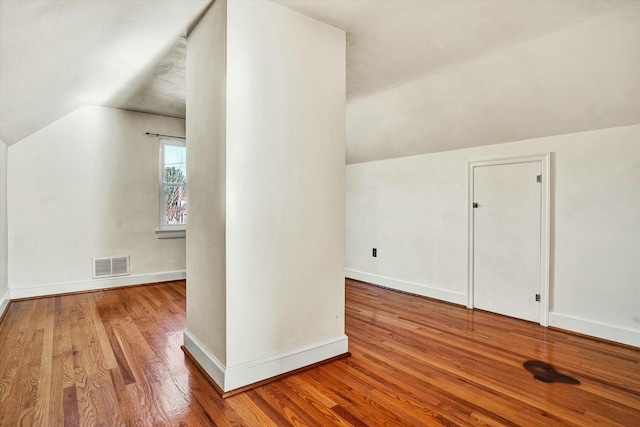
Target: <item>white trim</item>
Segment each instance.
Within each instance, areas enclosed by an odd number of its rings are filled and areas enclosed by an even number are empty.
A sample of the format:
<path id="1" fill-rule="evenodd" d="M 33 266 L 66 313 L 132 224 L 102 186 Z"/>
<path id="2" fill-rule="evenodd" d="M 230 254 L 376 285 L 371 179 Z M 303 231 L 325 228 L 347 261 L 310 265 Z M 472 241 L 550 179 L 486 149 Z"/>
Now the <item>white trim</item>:
<path id="1" fill-rule="evenodd" d="M 345 269 L 345 276 L 349 278 L 410 293 L 448 302 L 461 305 L 465 305 L 466 301 L 466 294 L 452 291 L 433 287 L 417 283 L 400 280 L 378 275 L 350 269 Z"/>
<path id="2" fill-rule="evenodd" d="M 11 300 L 10 295 L 10 290 L 6 289 L 4 293 L 0 299 L 0 319 L 8 307 L 9 304 Z"/>
<path id="3" fill-rule="evenodd" d="M 337 337 L 294 350 L 240 365 L 228 367 L 225 374 L 225 391 L 229 391 L 267 379 L 329 359 L 338 356 L 342 355 L 348 352 L 348 337 L 342 334 Z"/>
<path id="4" fill-rule="evenodd" d="M 603 322 L 599 322 L 575 316 L 554 312 L 549 313 L 549 326 L 599 338 L 624 344 L 637 347 L 640 347 L 640 329 L 630 328 Z"/>
<path id="5" fill-rule="evenodd" d="M 182 229 L 170 230 L 167 229 L 163 230 L 156 230 L 156 234 L 158 239 L 165 239 L 182 238 L 186 238 L 186 229 Z"/>
<path id="6" fill-rule="evenodd" d="M 540 325 L 548 327 L 549 321 L 550 299 L 550 240 L 551 236 L 550 221 L 551 201 L 550 186 L 551 182 L 550 153 L 514 157 L 480 161 L 470 161 L 468 165 L 468 207 L 467 211 L 468 227 L 468 261 L 467 276 L 468 284 L 466 305 L 469 309 L 474 307 L 473 297 L 474 283 L 474 254 L 473 250 L 474 244 L 473 238 L 474 234 L 473 216 L 474 188 L 474 168 L 478 167 L 521 163 L 540 162 L 542 179 L 541 188 L 541 207 L 540 264 L 541 279 L 540 290 L 541 294 L 540 309 Z"/>
<path id="7" fill-rule="evenodd" d="M 224 392 L 230 391 L 289 372 L 344 354 L 348 352 L 348 337 L 343 334 L 335 338 L 323 341 L 291 351 L 282 353 L 254 361 L 234 366 L 227 367 L 205 349 L 202 343 L 188 331 L 184 330 L 184 344 L 187 349 L 200 365 Z"/>
<path id="8" fill-rule="evenodd" d="M 220 361 L 216 357 L 206 350 L 205 346 L 192 334 L 186 329 L 183 332 L 184 346 L 195 359 L 198 363 L 216 383 L 224 391 L 225 365 Z"/>
<path id="9" fill-rule="evenodd" d="M 10 289 L 10 293 L 11 299 L 17 299 L 69 293 L 104 289 L 160 282 L 175 280 L 182 280 L 186 278 L 186 270 L 172 271 L 108 278 L 64 283 L 56 283 L 38 286 Z"/>
<path id="10" fill-rule="evenodd" d="M 172 141 L 172 142 L 168 144 L 175 145 L 186 146 L 186 137 L 163 135 L 159 134 L 157 137 L 160 143 L 164 143 L 163 140 L 168 141 Z"/>

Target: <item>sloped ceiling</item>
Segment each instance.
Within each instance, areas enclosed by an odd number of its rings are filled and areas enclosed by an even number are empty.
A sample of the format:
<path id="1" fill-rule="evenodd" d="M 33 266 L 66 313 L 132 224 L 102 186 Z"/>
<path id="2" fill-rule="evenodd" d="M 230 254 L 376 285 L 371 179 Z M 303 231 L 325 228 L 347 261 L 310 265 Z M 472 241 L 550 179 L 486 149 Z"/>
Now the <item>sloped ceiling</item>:
<path id="1" fill-rule="evenodd" d="M 16 142 L 80 107 L 88 105 L 108 106 L 184 117 L 185 40 L 180 37 L 207 7 L 211 0 L 0 0 L 0 139 L 9 144 Z"/>
<path id="2" fill-rule="evenodd" d="M 366 1 L 274 0 L 283 5 L 347 31 L 347 163 L 354 163 L 617 126 L 640 123 L 640 2 L 635 0 L 466 0 L 372 0 Z"/>
<path id="3" fill-rule="evenodd" d="M 347 163 L 376 160 L 609 127 L 640 123 L 640 0 L 276 0 L 279 4 L 347 31 Z M 179 37 L 206 7 L 210 0 L 0 0 L 0 138 L 11 144 L 83 105 L 100 105 L 184 117 L 184 66 L 185 40 Z"/>

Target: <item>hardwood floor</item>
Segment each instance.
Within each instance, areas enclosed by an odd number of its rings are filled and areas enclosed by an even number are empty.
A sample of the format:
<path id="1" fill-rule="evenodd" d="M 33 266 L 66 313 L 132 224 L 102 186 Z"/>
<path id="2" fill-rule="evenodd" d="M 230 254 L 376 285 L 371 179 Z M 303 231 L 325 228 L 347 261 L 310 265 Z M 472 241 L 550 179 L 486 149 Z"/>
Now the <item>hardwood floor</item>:
<path id="1" fill-rule="evenodd" d="M 640 426 L 640 350 L 543 328 L 531 323 L 404 294 L 346 280 L 346 328 L 352 356 L 223 400 L 186 359 L 180 348 L 185 320 L 185 285 L 182 281 L 96 292 L 13 302 L 0 326 L 0 426 L 121 426 L 197 426 L 226 425 L 277 426 L 297 425 L 322 426 L 454 425 L 561 426 Z M 552 364 L 559 373 L 575 378 L 581 384 L 547 383 L 535 379 L 522 365 L 530 359 Z"/>

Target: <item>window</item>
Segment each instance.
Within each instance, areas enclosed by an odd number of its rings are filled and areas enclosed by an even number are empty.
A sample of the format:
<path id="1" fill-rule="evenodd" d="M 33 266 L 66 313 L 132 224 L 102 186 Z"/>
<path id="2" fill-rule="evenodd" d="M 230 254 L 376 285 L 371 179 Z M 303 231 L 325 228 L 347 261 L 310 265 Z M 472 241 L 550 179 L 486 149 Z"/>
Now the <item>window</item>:
<path id="1" fill-rule="evenodd" d="M 181 138 L 168 138 L 160 136 L 160 175 L 159 197 L 160 207 L 160 224 L 158 234 L 158 238 L 165 238 L 184 237 L 187 223 L 187 182 L 186 149 L 185 140 Z"/>

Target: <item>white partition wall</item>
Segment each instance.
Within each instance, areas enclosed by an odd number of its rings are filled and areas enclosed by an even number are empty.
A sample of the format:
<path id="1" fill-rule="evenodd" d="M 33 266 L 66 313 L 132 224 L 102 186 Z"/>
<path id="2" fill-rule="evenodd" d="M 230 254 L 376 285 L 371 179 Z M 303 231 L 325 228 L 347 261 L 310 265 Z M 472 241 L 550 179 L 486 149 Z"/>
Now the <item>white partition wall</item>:
<path id="1" fill-rule="evenodd" d="M 184 345 L 225 392 L 347 353 L 347 338 L 344 334 L 344 161 L 345 117 L 345 33 L 267 1 L 216 1 L 189 38 L 188 55 L 187 137 L 189 141 L 190 192 L 189 223 L 187 238 L 187 327 Z"/>
<path id="2" fill-rule="evenodd" d="M 187 277 L 187 316 L 188 330 L 185 334 L 185 344 L 189 347 L 187 341 L 190 333 L 203 341 L 202 350 L 210 354 L 209 359 L 217 360 L 223 365 L 226 361 L 226 269 L 225 265 L 226 149 L 226 1 L 216 1 L 189 37 L 187 45 L 187 123 L 186 130 L 188 142 L 187 159 L 189 167 L 189 195 L 186 255 Z"/>

